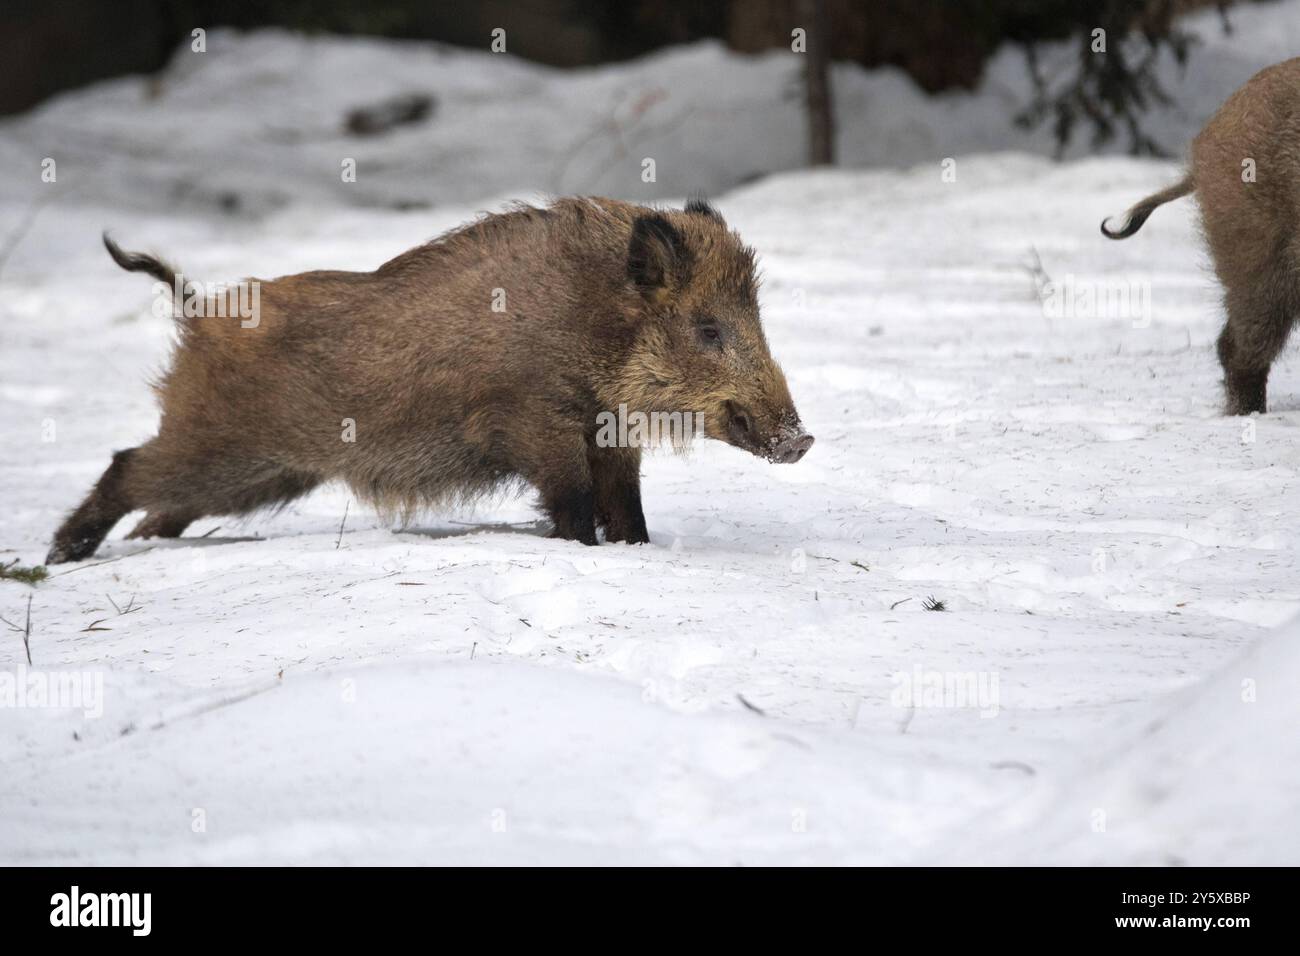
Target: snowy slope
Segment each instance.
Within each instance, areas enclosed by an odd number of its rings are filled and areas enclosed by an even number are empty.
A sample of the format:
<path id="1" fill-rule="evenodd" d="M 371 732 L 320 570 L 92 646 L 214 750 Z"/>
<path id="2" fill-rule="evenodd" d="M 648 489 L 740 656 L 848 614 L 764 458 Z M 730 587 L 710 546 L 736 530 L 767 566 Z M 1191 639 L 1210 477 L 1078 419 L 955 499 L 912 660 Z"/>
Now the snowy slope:
<path id="1" fill-rule="evenodd" d="M 1248 865 L 1293 865 L 1300 856 L 1300 829 L 1293 820 L 1300 797 L 1300 776 L 1293 771 L 1300 758 L 1300 736 L 1295 730 L 1300 712 L 1294 691 L 1300 668 L 1300 626 L 1294 623 L 1266 637 L 1213 677 L 1152 710 L 1152 714 L 1088 757 L 1077 774 L 1053 782 L 968 829 L 957 860 L 1012 863 L 1027 856 L 1057 863 L 1097 865 L 1125 859 L 1138 863 L 1182 865 L 1202 861 L 1226 861 Z"/>
<path id="2" fill-rule="evenodd" d="M 272 515 L 201 521 L 179 542 L 124 542 L 125 521 L 92 562 L 62 568 L 36 589 L 0 580 L 0 616 L 21 626 L 30 595 L 34 669 L 103 680 L 100 717 L 69 709 L 0 707 L 0 862 L 197 862 L 1184 863 L 1300 862 L 1295 823 L 1298 634 L 1282 626 L 1300 610 L 1295 489 L 1300 457 L 1300 372 L 1293 347 L 1275 365 L 1268 416 L 1223 419 L 1212 343 L 1222 317 L 1187 202 L 1165 207 L 1128 243 L 1103 241 L 1096 223 L 1178 175 L 1175 165 L 1106 157 L 1059 165 L 1023 152 L 979 154 L 920 146 L 910 170 L 784 173 L 715 197 L 720 210 L 761 254 L 765 325 L 816 447 L 798 466 L 771 466 L 716 443 L 646 461 L 643 482 L 651 545 L 587 548 L 543 538 L 528 498 L 424 516 L 415 528 L 392 528 L 331 487 Z M 433 210 L 367 210 L 317 196 L 269 156 L 231 159 L 237 177 L 282 184 L 297 198 L 254 219 L 147 211 L 91 180 L 43 210 L 0 276 L 1 561 L 39 562 L 54 527 L 120 449 L 147 439 L 157 418 L 145 381 L 165 360 L 171 329 L 152 315 L 149 282 L 116 270 L 96 243 L 100 228 L 174 256 L 189 273 L 213 279 L 331 267 L 367 268 L 497 202 L 488 185 Z M 0 156 L 24 155 L 34 129 L 65 108 L 74 130 L 97 97 L 103 126 L 139 121 L 121 102 L 125 80 L 74 95 L 0 132 Z M 1144 307 L 1136 319 L 1082 303 L 1044 307 L 1044 280 L 1073 291 L 1139 290 Z M 926 696 L 928 684 L 970 678 L 992 695 L 978 701 Z M 0 628 L 0 680 L 25 663 L 20 635 Z M 1259 54 L 1265 15 L 1243 9 L 1237 20 Z M 156 175 L 176 179 L 191 167 L 163 151 Z M 206 86 L 213 108 L 247 95 Z M 547 188 L 515 159 L 521 189 Z M 944 182 L 939 160 L 956 155 L 956 181 Z M 370 54 L 374 74 L 402 59 Z"/>

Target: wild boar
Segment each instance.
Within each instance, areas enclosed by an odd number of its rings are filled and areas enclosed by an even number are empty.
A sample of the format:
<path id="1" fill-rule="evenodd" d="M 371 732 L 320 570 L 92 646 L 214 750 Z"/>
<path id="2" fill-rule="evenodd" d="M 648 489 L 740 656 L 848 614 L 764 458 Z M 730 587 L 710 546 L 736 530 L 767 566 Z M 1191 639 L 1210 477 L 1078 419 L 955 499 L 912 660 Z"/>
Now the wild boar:
<path id="1" fill-rule="evenodd" d="M 1103 220 L 1102 233 L 1113 240 L 1133 236 L 1157 206 L 1194 192 L 1216 272 L 1224 289 L 1227 320 L 1217 342 L 1217 352 L 1225 374 L 1226 412 L 1233 416 L 1266 411 L 1266 385 L 1272 362 L 1282 349 L 1300 311 L 1300 57 L 1261 70 L 1223 104 L 1192 143 L 1190 169 L 1183 180 L 1141 201 L 1127 212 L 1125 226 L 1112 231 Z"/>
<path id="2" fill-rule="evenodd" d="M 630 410 L 644 415 L 690 413 L 701 433 L 775 462 L 797 462 L 814 442 L 801 424 L 782 371 L 770 354 L 759 317 L 754 255 L 709 204 L 695 199 L 682 210 L 657 210 L 603 198 L 566 198 L 541 209 L 522 205 L 487 216 L 395 257 L 372 272 L 316 271 L 240 286 L 206 299 L 205 316 L 234 316 L 236 295 L 256 283 L 256 318 L 182 317 L 171 367 L 156 386 L 162 413 L 157 437 L 117 454 L 89 495 L 56 532 L 47 564 L 89 557 L 120 518 L 136 509 L 147 511 L 131 537 L 177 537 L 198 517 L 241 514 L 286 503 L 329 480 L 340 480 L 383 513 L 406 515 L 422 507 L 470 499 L 513 485 L 534 485 L 557 536 L 595 546 L 599 527 L 607 542 L 648 543 L 640 490 L 641 442 L 598 441 L 602 415 Z M 124 252 L 105 235 L 109 255 L 127 271 L 142 271 L 192 299 L 192 288 L 172 267 L 149 255 Z"/>

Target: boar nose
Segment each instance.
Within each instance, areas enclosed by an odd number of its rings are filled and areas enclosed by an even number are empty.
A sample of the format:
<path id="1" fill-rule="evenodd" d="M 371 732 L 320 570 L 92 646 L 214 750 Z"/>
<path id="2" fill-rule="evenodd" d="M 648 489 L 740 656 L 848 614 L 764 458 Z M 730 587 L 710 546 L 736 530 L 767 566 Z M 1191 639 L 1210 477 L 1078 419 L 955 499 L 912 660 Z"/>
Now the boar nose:
<path id="1" fill-rule="evenodd" d="M 778 444 L 773 451 L 773 459 L 778 463 L 793 463 L 799 461 L 813 445 L 815 439 L 811 434 L 801 433 L 788 438 Z"/>

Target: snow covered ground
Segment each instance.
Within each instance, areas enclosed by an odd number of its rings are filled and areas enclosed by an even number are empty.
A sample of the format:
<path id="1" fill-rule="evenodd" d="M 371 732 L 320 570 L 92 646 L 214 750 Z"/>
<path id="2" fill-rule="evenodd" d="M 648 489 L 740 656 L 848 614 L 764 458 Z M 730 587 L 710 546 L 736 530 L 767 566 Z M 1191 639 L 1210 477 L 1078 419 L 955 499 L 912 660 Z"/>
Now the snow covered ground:
<path id="1" fill-rule="evenodd" d="M 85 678 L 78 708 L 0 707 L 0 863 L 1300 863 L 1300 694 L 1300 562 L 1294 486 L 1300 465 L 1300 366 L 1291 347 L 1274 366 L 1269 415 L 1224 419 L 1212 343 L 1222 316 L 1188 202 L 1165 207 L 1128 243 L 1102 240 L 1097 222 L 1176 177 L 1176 165 L 1111 157 L 1052 163 L 1003 127 L 1015 62 L 1000 57 L 980 94 L 927 102 L 894 74 L 842 69 L 846 161 L 910 167 L 780 173 L 737 187 L 751 173 L 796 165 L 798 123 L 770 103 L 790 66 L 776 55 L 744 60 L 707 44 L 622 66 L 565 75 L 481 54 L 399 45 L 299 39 L 273 34 L 210 36 L 209 61 L 177 60 L 158 99 L 142 107 L 143 80 L 109 81 L 0 126 L 0 202 L 6 234 L 29 213 L 43 155 L 59 157 L 58 199 L 40 207 L 0 273 L 0 561 L 40 562 L 53 529 L 107 465 L 109 452 L 147 439 L 157 420 L 146 380 L 165 361 L 171 328 L 151 314 L 149 281 L 117 271 L 98 246 L 98 231 L 174 256 L 189 274 L 215 279 L 317 268 L 368 268 L 502 200 L 540 190 L 640 195 L 639 156 L 662 155 L 656 196 L 735 186 L 714 202 L 762 257 L 767 332 L 816 447 L 798 466 L 771 466 L 716 443 L 647 459 L 643 482 L 651 545 L 590 548 L 544 538 L 527 497 L 390 527 L 330 487 L 274 515 L 202 521 L 178 542 L 125 542 L 126 521 L 91 563 L 59 567 L 37 588 L 0 580 L 0 615 L 21 627 L 31 598 L 30 672 L 20 635 L 0 625 L 0 679 Z M 1161 119 L 1172 143 L 1184 138 L 1246 75 L 1300 46 L 1300 3 L 1237 11 L 1234 36 L 1208 31 L 1185 83 L 1184 114 Z M 433 126 L 362 144 L 389 167 L 340 186 L 331 96 L 349 89 L 359 101 L 407 89 L 423 63 L 441 99 Z M 753 104 L 712 125 L 684 119 L 659 149 L 628 133 L 628 172 L 594 146 L 573 146 L 575 127 L 663 86 L 674 103 L 699 83 Z M 233 216 L 203 206 L 227 189 L 242 197 Z M 284 141 L 262 135 L 278 114 Z"/>

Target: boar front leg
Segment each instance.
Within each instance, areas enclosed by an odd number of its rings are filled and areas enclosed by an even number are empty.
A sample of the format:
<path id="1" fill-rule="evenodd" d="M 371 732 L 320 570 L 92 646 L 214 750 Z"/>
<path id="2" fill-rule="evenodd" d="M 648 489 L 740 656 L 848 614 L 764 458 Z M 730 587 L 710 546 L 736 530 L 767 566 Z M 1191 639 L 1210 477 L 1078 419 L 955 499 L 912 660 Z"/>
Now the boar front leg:
<path id="1" fill-rule="evenodd" d="M 639 448 L 600 448 L 591 443 L 588 447 L 589 464 L 593 479 L 597 523 L 604 527 L 606 542 L 649 543 L 640 490 L 640 468 L 641 452 Z"/>
<path id="2" fill-rule="evenodd" d="M 594 514 L 594 497 L 590 487 L 583 489 L 563 489 L 549 493 L 543 490 L 543 499 L 554 526 L 553 537 L 578 541 L 584 545 L 597 545 Z"/>
<path id="3" fill-rule="evenodd" d="M 544 433 L 516 451 L 517 470 L 539 491 L 542 506 L 553 523 L 552 537 L 578 541 L 587 545 L 596 545 L 595 492 L 584 439 L 579 431 L 576 435 L 558 431 Z"/>

